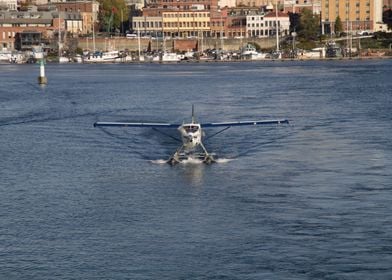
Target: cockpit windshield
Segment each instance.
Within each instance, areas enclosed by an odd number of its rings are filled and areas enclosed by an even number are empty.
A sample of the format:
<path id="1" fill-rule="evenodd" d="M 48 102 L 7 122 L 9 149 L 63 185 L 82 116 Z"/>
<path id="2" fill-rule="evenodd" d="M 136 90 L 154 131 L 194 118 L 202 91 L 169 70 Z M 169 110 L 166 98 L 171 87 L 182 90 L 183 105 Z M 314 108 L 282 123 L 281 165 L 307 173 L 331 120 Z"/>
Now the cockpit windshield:
<path id="1" fill-rule="evenodd" d="M 198 131 L 199 127 L 197 126 L 191 125 L 187 125 L 189 126 L 184 126 L 185 131 L 188 133 L 194 133 Z"/>

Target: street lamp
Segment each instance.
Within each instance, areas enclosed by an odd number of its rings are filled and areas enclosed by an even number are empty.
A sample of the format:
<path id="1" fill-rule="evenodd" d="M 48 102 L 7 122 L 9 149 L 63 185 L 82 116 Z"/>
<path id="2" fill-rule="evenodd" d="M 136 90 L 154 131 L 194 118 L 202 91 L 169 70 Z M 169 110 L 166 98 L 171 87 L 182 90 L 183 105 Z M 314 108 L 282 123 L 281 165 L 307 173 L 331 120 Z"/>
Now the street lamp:
<path id="1" fill-rule="evenodd" d="M 292 37 L 292 41 L 293 47 L 292 45 L 293 53 L 293 58 L 295 58 L 295 52 L 296 54 L 295 49 L 295 38 L 297 35 L 297 34 L 295 31 L 291 33 Z"/>

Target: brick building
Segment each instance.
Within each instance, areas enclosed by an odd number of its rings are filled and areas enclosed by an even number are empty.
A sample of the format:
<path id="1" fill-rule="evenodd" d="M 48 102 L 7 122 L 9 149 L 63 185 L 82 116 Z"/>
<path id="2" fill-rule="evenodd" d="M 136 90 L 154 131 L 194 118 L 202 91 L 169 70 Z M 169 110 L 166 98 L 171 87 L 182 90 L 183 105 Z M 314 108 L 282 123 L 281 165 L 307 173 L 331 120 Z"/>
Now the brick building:
<path id="1" fill-rule="evenodd" d="M 51 12 L 39 12 L 35 11 L 31 12 L 19 12 L 16 11 L 12 12 L 0 12 L 0 48 L 14 49 L 17 45 L 16 41 L 19 33 L 28 32 L 37 32 L 41 33 L 40 38 L 46 38 L 50 36 L 53 29 L 53 18 Z"/>

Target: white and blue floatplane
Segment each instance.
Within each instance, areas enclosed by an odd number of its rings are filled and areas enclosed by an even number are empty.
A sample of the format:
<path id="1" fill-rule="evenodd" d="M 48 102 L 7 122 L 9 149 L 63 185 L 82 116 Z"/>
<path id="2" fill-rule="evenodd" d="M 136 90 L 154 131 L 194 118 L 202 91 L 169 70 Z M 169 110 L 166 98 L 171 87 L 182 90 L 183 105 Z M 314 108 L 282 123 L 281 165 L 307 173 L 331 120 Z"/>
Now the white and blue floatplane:
<path id="1" fill-rule="evenodd" d="M 94 123 L 94 127 L 149 127 L 154 129 L 159 132 L 158 128 L 177 128 L 181 136 L 181 140 L 177 139 L 183 143 L 167 161 L 167 163 L 174 165 L 188 159 L 197 159 L 201 160 L 206 164 L 210 164 L 215 162 L 214 154 L 209 153 L 206 149 L 202 141 L 205 134 L 202 128 L 225 127 L 221 130 L 209 137 L 210 138 L 228 129 L 233 126 L 247 126 L 258 125 L 281 124 L 287 124 L 290 122 L 286 119 L 268 120 L 246 121 L 227 122 L 205 123 L 197 123 L 194 116 L 194 108 L 192 105 L 192 119 L 190 123 L 177 124 L 167 123 L 159 123 L 147 122 L 143 123 L 129 122 L 98 122 Z"/>

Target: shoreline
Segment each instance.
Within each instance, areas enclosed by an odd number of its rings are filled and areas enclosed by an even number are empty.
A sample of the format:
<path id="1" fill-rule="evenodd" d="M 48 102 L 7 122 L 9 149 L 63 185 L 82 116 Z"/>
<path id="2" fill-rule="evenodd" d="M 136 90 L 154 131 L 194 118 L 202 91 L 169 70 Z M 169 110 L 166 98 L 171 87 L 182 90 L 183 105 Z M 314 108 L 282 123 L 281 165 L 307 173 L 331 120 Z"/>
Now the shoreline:
<path id="1" fill-rule="evenodd" d="M 244 59 L 204 59 L 200 60 L 192 59 L 188 60 L 172 61 L 147 61 L 129 60 L 125 61 L 95 62 L 74 62 L 60 63 L 56 60 L 46 60 L 47 63 L 54 64 L 175 64 L 198 63 L 228 63 L 226 62 L 235 63 L 239 63 L 244 62 L 253 63 L 276 62 L 283 62 L 316 61 L 349 61 L 372 60 L 385 60 L 392 59 L 392 56 L 358 56 L 354 57 L 339 57 L 317 58 L 289 58 L 267 59 L 254 60 Z"/>

